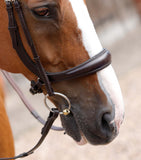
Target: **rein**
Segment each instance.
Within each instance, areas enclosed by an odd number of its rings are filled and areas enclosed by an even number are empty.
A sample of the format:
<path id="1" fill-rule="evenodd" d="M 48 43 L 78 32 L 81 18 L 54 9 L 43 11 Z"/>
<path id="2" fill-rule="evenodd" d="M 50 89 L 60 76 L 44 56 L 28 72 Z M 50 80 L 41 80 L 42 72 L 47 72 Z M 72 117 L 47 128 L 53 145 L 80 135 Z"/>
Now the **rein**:
<path id="1" fill-rule="evenodd" d="M 46 121 L 40 116 L 32 106 L 25 96 L 24 95 L 20 88 L 19 87 L 15 82 L 11 75 L 7 72 L 3 70 L 1 70 L 2 73 L 7 80 L 16 92 L 26 107 L 35 119 L 36 119 L 43 125 L 45 125 Z M 65 130 L 61 127 L 52 126 L 51 129 L 57 131 L 63 131 Z"/>
<path id="2" fill-rule="evenodd" d="M 64 95 L 63 94 L 54 92 L 52 87 L 51 85 L 52 83 L 56 83 L 62 81 L 74 79 L 81 77 L 87 76 L 95 73 L 103 69 L 109 65 L 111 64 L 111 56 L 108 50 L 104 49 L 98 54 L 81 64 L 77 66 L 67 70 L 61 72 L 51 73 L 46 71 L 41 62 L 40 59 L 33 42 L 29 31 L 26 23 L 20 2 L 17 0 L 5 0 L 9 21 L 9 25 L 8 27 L 10 34 L 13 46 L 13 47 L 16 51 L 17 54 L 23 63 L 33 74 L 37 76 L 37 81 L 31 81 L 31 85 L 30 92 L 33 94 L 41 93 L 43 92 L 42 88 L 44 87 L 47 93 L 47 95 L 45 95 L 45 104 L 48 108 L 50 111 L 49 118 L 48 116 L 47 121 L 44 121 L 31 106 L 27 107 L 31 112 L 33 116 L 41 122 L 44 126 L 42 129 L 41 133 L 41 137 L 36 145 L 30 150 L 17 156 L 9 158 L 0 158 L 0 160 L 6 160 L 22 158 L 27 156 L 33 153 L 41 144 L 47 135 L 52 126 L 53 123 L 58 116 L 60 114 L 64 114 L 62 115 L 67 116 L 71 111 L 70 112 L 71 106 L 71 104 L 68 98 Z M 65 109 L 61 112 L 57 109 L 51 108 L 48 105 L 46 99 L 50 96 L 57 96 L 55 95 L 62 97 L 68 104 L 67 108 Z M 31 52 L 32 50 L 33 59 L 31 58 L 24 47 L 20 34 L 18 27 L 18 26 L 14 13 L 14 9 L 18 17 L 20 22 L 27 41 L 29 46 L 30 46 Z"/>
<path id="3" fill-rule="evenodd" d="M 46 122 L 44 126 L 41 131 L 41 137 L 35 146 L 30 150 L 26 152 L 22 153 L 17 156 L 8 158 L 0 158 L 0 160 L 10 160 L 14 159 L 23 158 L 29 156 L 31 154 L 33 154 L 36 149 L 41 145 L 48 133 L 53 123 L 58 116 L 59 115 L 59 111 L 55 108 L 52 109 L 53 112 L 50 112 L 49 117 L 48 117 Z"/>

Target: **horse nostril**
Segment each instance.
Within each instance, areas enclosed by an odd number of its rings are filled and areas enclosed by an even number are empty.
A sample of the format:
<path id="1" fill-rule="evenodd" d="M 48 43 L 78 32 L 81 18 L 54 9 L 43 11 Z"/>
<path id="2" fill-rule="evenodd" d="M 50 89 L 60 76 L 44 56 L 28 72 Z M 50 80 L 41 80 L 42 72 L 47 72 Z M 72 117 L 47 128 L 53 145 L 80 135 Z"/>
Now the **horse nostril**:
<path id="1" fill-rule="evenodd" d="M 115 127 L 116 128 L 113 116 L 109 113 L 105 113 L 102 117 L 102 129 L 106 130 L 105 131 L 110 133 L 115 131 Z"/>

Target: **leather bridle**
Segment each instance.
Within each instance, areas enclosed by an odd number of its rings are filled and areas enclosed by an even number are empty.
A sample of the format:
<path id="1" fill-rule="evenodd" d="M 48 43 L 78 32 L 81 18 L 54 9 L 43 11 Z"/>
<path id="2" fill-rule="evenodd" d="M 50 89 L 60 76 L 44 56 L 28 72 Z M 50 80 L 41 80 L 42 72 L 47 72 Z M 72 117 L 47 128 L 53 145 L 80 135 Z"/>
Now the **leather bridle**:
<path id="1" fill-rule="evenodd" d="M 31 37 L 25 20 L 24 17 L 21 6 L 18 0 L 13 1 L 13 4 L 12 6 L 11 0 L 7 0 L 6 3 L 8 13 L 9 21 L 9 29 L 13 45 L 13 47 L 16 51 L 19 57 L 25 66 L 33 73 L 37 76 L 40 82 L 40 85 L 45 85 L 47 92 L 50 96 L 53 95 L 53 91 L 51 85 L 52 82 L 56 82 L 73 79 L 84 76 L 88 75 L 93 74 L 106 67 L 111 63 L 111 57 L 109 52 L 105 49 L 98 54 L 87 61 L 73 68 L 61 72 L 53 73 L 46 72 L 41 63 L 40 58 L 37 52 Z M 30 47 L 33 55 L 33 61 L 30 57 L 26 51 L 22 42 L 18 28 L 18 27 L 13 11 L 13 6 L 14 4 L 14 7 L 21 23 L 25 36 Z M 39 86 L 39 82 L 36 82 L 37 85 L 33 87 L 35 93 L 39 91 L 42 87 L 36 87 Z M 37 89 L 34 88 L 39 88 Z"/>
<path id="2" fill-rule="evenodd" d="M 23 63 L 32 73 L 38 77 L 36 82 L 32 80 L 31 83 L 31 88 L 30 90 L 32 94 L 41 93 L 44 86 L 47 93 L 47 97 L 56 95 L 56 92 L 54 92 L 51 83 L 54 83 L 67 80 L 74 79 L 81 77 L 87 76 L 95 73 L 103 69 L 109 65 L 111 64 L 111 56 L 108 50 L 104 49 L 98 54 L 81 64 L 73 68 L 61 72 L 53 73 L 46 72 L 46 71 L 42 64 L 40 60 L 40 58 L 37 52 L 26 23 L 22 9 L 20 2 L 17 0 L 5 0 L 8 15 L 9 21 L 9 26 L 8 28 L 10 33 L 13 46 L 13 47 L 16 51 L 16 52 Z M 35 149 L 38 148 L 46 136 L 50 129 L 54 121 L 60 113 L 57 109 L 50 109 L 50 114 L 42 130 L 42 136 L 41 138 L 35 147 L 29 151 L 18 156 L 9 158 L 0 158 L 0 160 L 15 159 L 24 157 L 34 152 Z M 17 23 L 14 13 L 14 8 L 17 14 L 22 27 L 24 33 L 31 50 L 32 51 L 33 59 L 29 56 L 22 42 Z M 67 115 L 68 115 L 70 111 L 70 107 L 67 109 L 63 110 L 62 114 Z M 67 101 L 67 97 L 62 97 L 66 99 Z"/>

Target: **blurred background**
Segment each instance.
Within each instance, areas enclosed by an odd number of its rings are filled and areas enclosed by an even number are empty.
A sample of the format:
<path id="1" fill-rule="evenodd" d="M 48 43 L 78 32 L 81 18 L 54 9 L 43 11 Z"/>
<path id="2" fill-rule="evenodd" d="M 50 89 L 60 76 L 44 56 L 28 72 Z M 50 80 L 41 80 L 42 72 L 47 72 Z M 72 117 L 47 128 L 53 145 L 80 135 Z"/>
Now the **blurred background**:
<path id="1" fill-rule="evenodd" d="M 121 127 L 119 135 L 112 143 L 104 146 L 93 146 L 88 144 L 84 146 L 79 146 L 69 137 L 60 132 L 51 131 L 42 146 L 30 157 L 25 158 L 25 160 L 59 160 L 57 159 L 66 160 L 118 160 L 116 159 L 125 160 L 141 160 L 141 90 L 141 22 L 141 0 L 121 0 L 123 1 L 115 0 L 87 0 L 87 3 L 90 14 L 95 26 L 100 39 L 104 47 L 110 50 L 112 54 L 112 64 L 117 74 L 124 98 L 125 108 L 125 119 L 123 124 Z M 42 127 L 30 114 L 26 109 L 16 94 L 6 81 L 6 106 L 12 127 L 15 141 L 16 155 L 31 148 L 38 140 L 40 136 L 40 131 Z M 33 97 L 28 91 L 29 83 L 22 75 L 13 75 L 14 78 L 24 92 L 27 98 L 31 100 L 32 104 L 43 117 L 46 118 L 48 113 L 43 103 L 43 95 Z M 60 125 L 59 119 L 55 122 L 56 125 Z"/>

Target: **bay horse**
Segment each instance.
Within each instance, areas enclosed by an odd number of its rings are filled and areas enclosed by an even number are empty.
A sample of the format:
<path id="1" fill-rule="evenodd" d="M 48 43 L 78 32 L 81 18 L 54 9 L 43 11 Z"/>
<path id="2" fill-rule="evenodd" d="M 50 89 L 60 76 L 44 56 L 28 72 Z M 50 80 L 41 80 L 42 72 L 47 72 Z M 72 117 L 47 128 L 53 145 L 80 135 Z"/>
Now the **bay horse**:
<path id="1" fill-rule="evenodd" d="M 46 71 L 56 73 L 61 72 L 77 66 L 92 58 L 94 55 L 96 58 L 103 49 L 92 22 L 87 9 L 85 0 L 14 0 L 20 2 L 27 26 L 37 52 L 40 57 L 41 63 Z M 61 121 L 66 133 L 74 139 L 78 144 L 82 145 L 88 142 L 94 145 L 105 144 L 110 143 L 117 135 L 124 116 L 124 107 L 120 87 L 113 69 L 111 65 L 108 65 L 95 73 L 69 80 L 65 80 L 55 83 L 50 83 L 54 91 L 61 93 L 67 96 L 71 104 L 70 114 L 67 116 L 61 115 Z M 8 29 L 8 15 L 7 15 L 5 2 L 1 0 L 0 7 L 0 18 L 1 22 L 0 29 L 0 68 L 9 72 L 23 74 L 28 79 L 37 81 L 38 77 L 25 66 L 17 54 L 15 49 L 13 49 L 11 38 Z M 5 156 L 14 156 L 14 151 L 12 133 L 11 133 L 8 120 L 0 123 L 0 130 L 3 128 L 9 133 L 9 137 L 5 135 L 3 141 L 0 140 L 0 156 L 2 151 Z M 14 11 L 15 18 L 18 26 L 21 38 L 25 48 L 28 52 L 30 58 L 34 61 L 36 57 L 33 57 L 31 48 L 29 46 L 20 21 L 16 12 Z M 57 108 L 62 109 L 65 104 L 61 98 L 55 98 L 51 96 L 49 99 L 55 104 Z M 1 146 L 6 146 L 7 140 L 10 144 L 5 150 L 1 150 Z M 0 112 L 6 118 L 6 114 L 3 108 Z M 43 89 L 44 95 L 47 92 Z M 0 105 L 3 106 L 3 99 Z M 0 136 L 1 138 L 2 132 L 0 132 Z M 5 128 L 4 125 L 8 125 Z"/>

